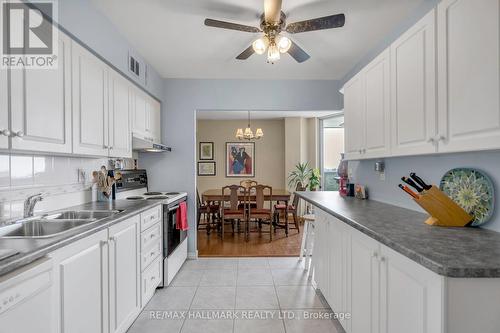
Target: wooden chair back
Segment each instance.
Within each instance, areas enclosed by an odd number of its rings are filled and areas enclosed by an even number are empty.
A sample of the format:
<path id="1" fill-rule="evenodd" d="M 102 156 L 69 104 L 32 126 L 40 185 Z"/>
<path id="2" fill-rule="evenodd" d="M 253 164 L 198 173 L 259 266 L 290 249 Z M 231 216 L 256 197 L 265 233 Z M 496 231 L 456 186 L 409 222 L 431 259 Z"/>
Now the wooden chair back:
<path id="1" fill-rule="evenodd" d="M 255 200 L 254 202 L 256 209 L 264 209 L 266 201 L 270 202 L 269 203 L 269 206 L 271 209 L 272 205 L 272 187 L 267 185 L 263 185 L 259 184 L 260 185 L 254 185 L 249 187 L 248 191 L 249 191 L 248 199 L 249 201 L 251 195 L 255 195 Z M 264 200 L 266 196 L 268 196 L 268 200 Z M 250 205 L 250 202 L 247 203 Z"/>
<path id="2" fill-rule="evenodd" d="M 293 199 L 292 202 L 292 206 L 296 208 L 296 210 L 300 199 L 299 196 L 294 193 Z M 296 186 L 295 192 L 296 191 L 304 191 L 305 189 L 299 182 Z"/>
<path id="3" fill-rule="evenodd" d="M 247 189 L 244 187 L 240 185 L 230 185 L 228 186 L 224 186 L 222 189 L 222 196 L 223 198 L 222 203 L 222 207 L 224 208 L 228 208 L 232 210 L 236 210 L 238 209 L 239 199 L 239 195 L 241 192 L 245 195 L 243 196 L 246 197 Z M 226 206 L 226 203 L 229 203 L 229 206 Z"/>
<path id="4" fill-rule="evenodd" d="M 254 186 L 258 185 L 258 182 L 254 180 L 246 179 L 248 180 L 244 180 L 240 181 L 240 186 L 242 186 L 248 189 L 252 186 Z"/>
<path id="5" fill-rule="evenodd" d="M 201 207 L 202 203 L 201 198 L 199 193 L 198 188 L 196 188 L 197 200 L 197 206 L 198 208 Z"/>

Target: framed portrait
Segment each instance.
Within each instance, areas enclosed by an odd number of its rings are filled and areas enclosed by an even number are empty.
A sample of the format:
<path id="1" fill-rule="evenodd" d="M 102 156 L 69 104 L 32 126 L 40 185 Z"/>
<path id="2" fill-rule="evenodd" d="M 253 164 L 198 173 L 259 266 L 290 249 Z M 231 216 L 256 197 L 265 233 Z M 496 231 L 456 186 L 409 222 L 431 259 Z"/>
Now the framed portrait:
<path id="1" fill-rule="evenodd" d="M 226 177 L 239 177 L 244 178 L 255 177 L 255 142 L 226 142 L 226 154 L 225 158 L 226 162 Z"/>
<path id="2" fill-rule="evenodd" d="M 214 158 L 214 143 L 212 142 L 200 142 L 199 145 L 199 160 L 213 160 Z"/>
<path id="3" fill-rule="evenodd" d="M 215 176 L 216 174 L 216 163 L 212 161 L 213 162 L 198 162 L 198 176 Z"/>

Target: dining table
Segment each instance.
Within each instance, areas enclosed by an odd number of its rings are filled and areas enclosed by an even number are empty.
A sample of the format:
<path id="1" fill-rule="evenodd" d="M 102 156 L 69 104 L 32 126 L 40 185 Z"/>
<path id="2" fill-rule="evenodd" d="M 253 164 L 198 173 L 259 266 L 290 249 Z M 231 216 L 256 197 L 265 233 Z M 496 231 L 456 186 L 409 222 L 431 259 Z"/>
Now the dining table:
<path id="1" fill-rule="evenodd" d="M 287 237 L 289 232 L 288 223 L 288 212 L 289 202 L 291 197 L 291 193 L 285 189 L 278 189 L 272 188 L 272 195 L 264 194 L 264 200 L 266 201 L 270 200 L 274 202 L 284 202 L 286 206 L 285 213 L 285 225 L 283 226 L 278 223 L 280 221 L 274 221 L 273 225 L 276 227 L 285 229 Z M 202 194 L 202 202 L 212 203 L 224 201 L 229 201 L 229 191 L 223 196 L 222 188 L 218 189 L 211 189 L 205 190 Z M 245 194 L 239 191 L 238 196 L 239 201 L 245 201 Z M 255 194 L 250 193 L 249 199 L 252 201 L 256 200 Z"/>

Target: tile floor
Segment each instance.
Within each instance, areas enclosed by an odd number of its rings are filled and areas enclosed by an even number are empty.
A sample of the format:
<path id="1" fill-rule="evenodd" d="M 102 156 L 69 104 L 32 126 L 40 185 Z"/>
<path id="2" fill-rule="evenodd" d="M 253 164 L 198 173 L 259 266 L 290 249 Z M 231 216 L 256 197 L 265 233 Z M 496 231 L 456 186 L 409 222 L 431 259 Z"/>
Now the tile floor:
<path id="1" fill-rule="evenodd" d="M 159 289 L 127 333 L 157 333 L 196 332 L 275 333 L 298 333 L 302 332 L 313 333 L 339 333 L 344 332 L 337 321 L 328 318 L 332 311 L 322 297 L 313 288 L 301 263 L 295 258 L 212 258 L 187 261 L 170 286 L 164 289 Z M 308 317 L 323 315 L 328 319 L 312 319 Z"/>

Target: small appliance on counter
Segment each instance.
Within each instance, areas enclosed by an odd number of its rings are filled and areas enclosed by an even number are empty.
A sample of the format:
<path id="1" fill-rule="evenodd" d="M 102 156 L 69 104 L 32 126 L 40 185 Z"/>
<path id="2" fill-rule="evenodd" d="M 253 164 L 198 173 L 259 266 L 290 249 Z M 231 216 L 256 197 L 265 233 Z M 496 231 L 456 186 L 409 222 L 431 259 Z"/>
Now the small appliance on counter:
<path id="1" fill-rule="evenodd" d="M 474 219 L 474 217 L 468 213 L 443 192 L 436 185 L 429 185 L 422 179 L 414 173 L 412 172 L 409 177 L 402 177 L 401 180 L 408 185 L 399 184 L 398 186 L 405 192 L 412 197 L 413 200 L 427 212 L 431 215 L 425 222 L 426 224 L 436 226 L 460 227 L 469 226 Z"/>
<path id="2" fill-rule="evenodd" d="M 187 231 L 176 228 L 177 216 L 180 212 L 180 204 L 187 201 L 187 192 L 158 191 L 148 191 L 148 179 L 146 170 L 115 170 L 116 183 L 114 189 L 114 197 L 118 200 L 143 201 L 157 201 L 162 204 L 163 211 L 162 219 L 163 241 L 163 279 L 159 287 L 164 287 L 168 286 L 175 276 L 184 262 L 187 258 Z"/>

